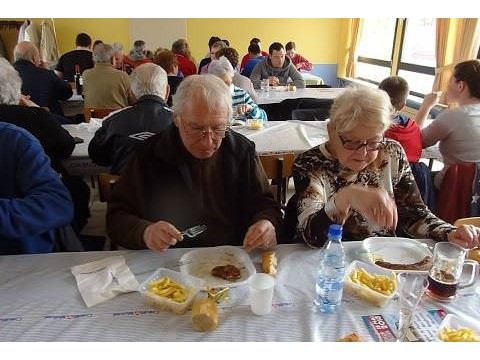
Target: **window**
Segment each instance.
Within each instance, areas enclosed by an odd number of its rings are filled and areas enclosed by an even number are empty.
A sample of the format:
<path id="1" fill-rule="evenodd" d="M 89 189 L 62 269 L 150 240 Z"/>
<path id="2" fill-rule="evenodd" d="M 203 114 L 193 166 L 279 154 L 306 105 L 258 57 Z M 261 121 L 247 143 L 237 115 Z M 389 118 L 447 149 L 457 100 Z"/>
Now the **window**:
<path id="1" fill-rule="evenodd" d="M 357 71 L 357 75 L 360 79 L 378 84 L 382 79 L 390 75 L 391 71 L 396 22 L 396 19 L 365 19 L 363 24 L 362 35 L 359 45 L 358 54 Z"/>
<path id="2" fill-rule="evenodd" d="M 435 54 L 435 43 L 436 29 L 435 18 L 416 18 L 414 19 L 365 19 L 358 51 L 357 74 L 358 78 L 377 84 L 383 79 L 391 75 L 398 75 L 404 77 L 410 85 L 411 94 L 421 96 L 431 91 L 434 79 L 436 61 Z"/>

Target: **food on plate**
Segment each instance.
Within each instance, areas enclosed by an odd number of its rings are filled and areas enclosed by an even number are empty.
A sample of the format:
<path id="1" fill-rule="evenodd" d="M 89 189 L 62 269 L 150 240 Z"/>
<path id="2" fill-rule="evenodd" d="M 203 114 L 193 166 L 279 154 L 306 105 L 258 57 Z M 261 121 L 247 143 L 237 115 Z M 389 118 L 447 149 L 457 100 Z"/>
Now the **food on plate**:
<path id="1" fill-rule="evenodd" d="M 441 340 L 447 342 L 480 342 L 480 336 L 473 330 L 469 328 L 464 327 L 457 329 L 451 329 L 446 327 L 441 330 L 439 336 Z"/>
<path id="2" fill-rule="evenodd" d="M 241 278 L 241 273 L 239 268 L 233 265 L 229 264 L 225 265 L 223 265 L 214 267 L 211 271 L 211 275 L 222 278 L 228 280 L 237 280 Z"/>
<path id="3" fill-rule="evenodd" d="M 339 339 L 338 338 L 338 342 L 362 342 L 363 340 L 358 334 L 354 332 L 354 333 L 349 334 Z"/>
<path id="4" fill-rule="evenodd" d="M 363 268 L 359 268 L 353 270 L 349 275 L 349 277 L 352 282 L 371 289 L 378 292 L 388 296 L 392 294 L 395 290 L 396 286 L 396 282 L 395 277 L 389 277 L 385 275 L 375 275 L 371 274 Z"/>
<path id="5" fill-rule="evenodd" d="M 277 272 L 277 260 L 276 255 L 274 251 L 264 251 L 262 255 L 262 268 L 264 272 L 271 275 L 275 275 Z"/>
<path id="6" fill-rule="evenodd" d="M 376 265 L 392 270 L 413 270 L 424 271 L 429 270 L 432 265 L 432 257 L 430 256 L 426 256 L 420 261 L 415 263 L 409 264 L 403 264 L 391 263 L 381 260 L 376 260 L 375 263 Z"/>
<path id="7" fill-rule="evenodd" d="M 187 291 L 184 286 L 174 281 L 168 277 L 164 277 L 153 281 L 148 284 L 147 290 L 156 295 L 164 297 L 176 302 L 181 303 L 185 302 L 189 295 Z"/>
<path id="8" fill-rule="evenodd" d="M 208 298 L 214 300 L 217 304 L 228 299 L 229 295 L 229 288 L 227 287 L 225 288 L 208 288 L 207 291 Z"/>
<path id="9" fill-rule="evenodd" d="M 480 248 L 473 248 L 468 251 L 467 256 L 468 259 L 474 260 L 480 263 Z"/>
<path id="10" fill-rule="evenodd" d="M 196 299 L 192 306 L 192 324 L 194 329 L 198 331 L 212 331 L 217 327 L 218 323 L 218 313 L 217 306 L 216 302 L 212 299 L 208 298 L 202 299 Z"/>

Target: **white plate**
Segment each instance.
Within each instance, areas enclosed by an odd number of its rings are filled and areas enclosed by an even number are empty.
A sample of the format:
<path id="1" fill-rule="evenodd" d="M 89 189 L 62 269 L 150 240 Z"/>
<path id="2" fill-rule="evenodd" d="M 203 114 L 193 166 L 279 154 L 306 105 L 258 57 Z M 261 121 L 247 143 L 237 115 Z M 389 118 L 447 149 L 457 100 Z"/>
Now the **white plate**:
<path id="1" fill-rule="evenodd" d="M 476 322 L 476 321 L 464 319 L 452 314 L 447 314 L 440 325 L 437 335 L 437 339 L 440 341 L 444 341 L 440 339 L 440 335 L 443 329 L 446 328 L 457 330 L 461 328 L 469 328 L 473 330 L 480 339 L 480 323 Z"/>
<path id="2" fill-rule="evenodd" d="M 207 287 L 234 287 L 245 283 L 252 274 L 257 272 L 248 254 L 243 249 L 232 246 L 221 246 L 212 248 L 205 248 L 193 250 L 183 255 L 180 260 L 180 272 L 186 274 L 205 280 Z M 227 280 L 217 277 L 211 276 L 211 271 L 214 267 L 229 264 L 233 265 L 239 268 L 241 273 L 241 278 L 237 280 Z"/>
<path id="3" fill-rule="evenodd" d="M 413 239 L 397 237 L 371 237 L 363 240 L 363 249 L 367 252 L 369 261 L 373 264 L 378 260 L 396 264 L 411 264 L 421 261 L 426 256 L 434 257 L 427 246 Z M 416 272 L 425 273 L 429 271 L 411 270 L 391 270 L 395 272 Z"/>

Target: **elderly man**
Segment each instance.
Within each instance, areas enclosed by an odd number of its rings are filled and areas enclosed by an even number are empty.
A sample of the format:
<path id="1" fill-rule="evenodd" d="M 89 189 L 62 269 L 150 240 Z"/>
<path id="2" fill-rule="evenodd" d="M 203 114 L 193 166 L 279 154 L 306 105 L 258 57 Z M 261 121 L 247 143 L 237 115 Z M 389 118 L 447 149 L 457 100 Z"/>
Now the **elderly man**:
<path id="1" fill-rule="evenodd" d="M 287 56 L 286 58 L 286 52 L 282 44 L 278 42 L 275 42 L 270 45 L 268 58 L 256 65 L 250 76 L 251 81 L 256 89 L 260 88 L 260 83 L 262 79 L 268 79 L 271 86 L 286 85 L 290 80 L 298 88 L 305 88 L 305 83 L 301 75 Z"/>
<path id="2" fill-rule="evenodd" d="M 73 208 L 67 189 L 63 186 L 57 173 L 51 168 L 49 160 L 38 141 L 27 131 L 10 124 L 0 122 L 0 166 L 2 173 L 0 180 L 0 255 L 22 254 L 29 253 L 45 253 L 54 251 L 56 243 L 54 230 L 68 224 L 72 218 Z"/>
<path id="3" fill-rule="evenodd" d="M 173 123 L 172 111 L 166 106 L 165 100 L 168 96 L 168 82 L 166 72 L 158 65 L 150 63 L 138 66 L 130 75 L 131 86 L 134 96 L 138 99 L 135 105 L 126 108 L 106 118 L 89 144 L 89 155 L 94 162 L 102 166 L 111 166 L 111 173 L 118 175 L 126 163 L 129 155 L 136 146 Z"/>
<path id="4" fill-rule="evenodd" d="M 86 69 L 93 68 L 94 64 L 93 63 L 91 47 L 92 41 L 89 35 L 85 33 L 81 33 L 77 35 L 75 43 L 76 47 L 75 50 L 63 54 L 60 58 L 55 69 L 55 73 L 62 79 L 72 82 L 74 81 L 75 69 L 75 65 L 79 65 L 81 75 Z"/>
<path id="5" fill-rule="evenodd" d="M 269 247 L 276 244 L 281 220 L 281 212 L 270 191 L 262 166 L 255 152 L 254 144 L 243 136 L 227 128 L 231 113 L 231 96 L 227 87 L 220 78 L 210 75 L 191 75 L 181 83 L 174 98 L 174 123 L 151 140 L 133 154 L 113 192 L 107 211 L 107 232 L 111 239 L 119 245 L 136 249 L 148 248 L 162 251 L 174 246 L 189 247 L 227 245 L 243 245 L 248 249 Z M 208 230 L 194 239 L 182 238 L 181 230 L 200 224 L 206 224 Z"/>
<path id="6" fill-rule="evenodd" d="M 93 69 L 88 69 L 83 73 L 84 85 L 83 94 L 85 107 L 90 108 L 95 108 L 118 109 L 123 108 L 134 102 L 130 88 L 130 84 L 128 76 L 125 72 L 115 69 L 114 50 L 110 44 L 99 44 L 93 53 L 93 57 L 95 65 Z"/>
<path id="7" fill-rule="evenodd" d="M 19 73 L 22 79 L 22 93 L 29 96 L 32 101 L 42 107 L 48 107 L 50 111 L 62 115 L 63 113 L 59 101 L 68 99 L 73 95 L 72 90 L 69 84 L 58 78 L 53 71 L 48 70 L 42 67 L 42 63 L 38 49 L 33 43 L 25 41 L 17 44 L 14 50 L 14 57 L 15 61 L 14 66 Z"/>

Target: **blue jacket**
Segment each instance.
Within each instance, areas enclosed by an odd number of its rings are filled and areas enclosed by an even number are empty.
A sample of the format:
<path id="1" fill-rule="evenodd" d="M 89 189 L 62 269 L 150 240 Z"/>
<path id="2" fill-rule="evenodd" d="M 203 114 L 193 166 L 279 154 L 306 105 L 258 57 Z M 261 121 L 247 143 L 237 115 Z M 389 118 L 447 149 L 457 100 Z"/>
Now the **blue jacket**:
<path id="1" fill-rule="evenodd" d="M 53 251 L 55 244 L 54 229 L 69 224 L 73 216 L 73 205 L 68 191 L 62 183 L 57 173 L 51 168 L 49 160 L 37 139 L 25 130 L 10 124 L 0 122 L 0 168 L 2 172 L 0 179 L 0 255 L 34 253 L 44 253 Z"/>
<path id="2" fill-rule="evenodd" d="M 42 107 L 48 107 L 51 112 L 58 114 L 63 115 L 59 100 L 67 100 L 72 96 L 73 92 L 69 84 L 57 77 L 53 71 L 37 67 L 31 62 L 24 60 L 18 60 L 13 64 L 22 79 L 22 94 L 31 96 L 31 100 Z"/>

